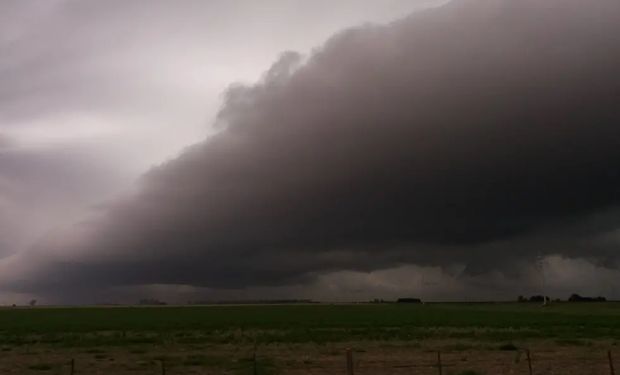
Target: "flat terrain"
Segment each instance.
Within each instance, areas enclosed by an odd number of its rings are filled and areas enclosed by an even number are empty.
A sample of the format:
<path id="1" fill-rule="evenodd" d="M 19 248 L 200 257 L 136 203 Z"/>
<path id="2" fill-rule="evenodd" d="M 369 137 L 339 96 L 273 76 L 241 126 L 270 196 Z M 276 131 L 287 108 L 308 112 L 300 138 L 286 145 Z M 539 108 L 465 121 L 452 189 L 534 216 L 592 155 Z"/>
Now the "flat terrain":
<path id="1" fill-rule="evenodd" d="M 617 357 L 620 366 L 620 303 L 557 303 L 545 308 L 532 303 L 478 304 L 413 304 L 330 305 L 326 304 L 293 305 L 49 308 L 0 308 L 0 374 L 69 374 L 71 358 L 75 361 L 75 374 L 162 374 L 162 361 L 167 374 L 253 374 L 255 365 L 257 374 L 345 374 L 345 350 L 352 347 L 356 374 L 437 374 L 437 351 L 441 352 L 444 374 L 507 374 L 529 374 L 525 350 L 530 349 L 534 374 L 609 374 L 607 350 Z"/>

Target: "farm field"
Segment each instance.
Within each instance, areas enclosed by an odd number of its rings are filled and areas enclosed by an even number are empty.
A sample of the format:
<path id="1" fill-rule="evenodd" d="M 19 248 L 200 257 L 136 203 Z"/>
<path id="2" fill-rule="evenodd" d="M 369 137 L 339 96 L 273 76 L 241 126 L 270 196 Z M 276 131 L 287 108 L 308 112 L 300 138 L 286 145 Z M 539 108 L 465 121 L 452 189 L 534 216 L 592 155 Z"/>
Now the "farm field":
<path id="1" fill-rule="evenodd" d="M 162 306 L 158 307 L 0 308 L 0 374 L 69 374 L 74 359 L 74 374 L 171 374 L 330 374 L 346 374 L 345 351 L 352 348 L 356 374 L 438 374 L 437 351 L 441 352 L 443 374 L 508 374 L 529 374 L 525 350 L 529 348 L 535 374 L 609 374 L 607 351 L 620 358 L 620 303 L 557 303 L 545 308 L 529 303 L 443 304 L 273 305 Z"/>

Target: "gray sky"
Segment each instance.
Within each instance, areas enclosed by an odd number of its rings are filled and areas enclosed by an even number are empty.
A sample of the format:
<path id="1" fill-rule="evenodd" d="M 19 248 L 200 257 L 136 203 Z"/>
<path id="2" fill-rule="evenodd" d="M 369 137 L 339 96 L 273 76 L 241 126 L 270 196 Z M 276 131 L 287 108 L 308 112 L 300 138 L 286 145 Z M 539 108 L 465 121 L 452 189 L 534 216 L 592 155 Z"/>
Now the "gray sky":
<path id="1" fill-rule="evenodd" d="M 536 260 L 541 255 L 548 293 L 561 298 L 573 292 L 620 297 L 613 287 L 620 282 L 619 261 L 620 139 L 618 101 L 620 54 L 620 5 L 615 1 L 456 0 L 442 6 L 439 1 L 231 1 L 4 1 L 0 5 L 0 296 L 7 302 L 34 297 L 50 302 L 99 302 L 132 301 L 147 294 L 178 302 L 193 299 L 295 297 L 342 300 L 418 295 L 428 299 L 503 299 L 540 292 L 541 276 Z"/>

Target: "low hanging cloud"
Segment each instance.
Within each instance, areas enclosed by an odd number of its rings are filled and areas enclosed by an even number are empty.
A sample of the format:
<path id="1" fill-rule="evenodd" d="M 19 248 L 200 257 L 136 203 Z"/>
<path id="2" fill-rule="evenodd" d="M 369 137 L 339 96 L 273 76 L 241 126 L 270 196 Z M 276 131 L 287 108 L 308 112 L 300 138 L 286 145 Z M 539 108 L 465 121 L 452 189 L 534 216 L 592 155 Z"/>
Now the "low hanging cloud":
<path id="1" fill-rule="evenodd" d="M 0 263 L 2 284 L 7 290 L 61 296 L 86 294 L 90 290 L 136 285 L 169 284 L 216 288 L 239 288 L 312 283 L 326 273 L 373 271 L 410 264 L 443 267 L 462 265 L 468 278 L 483 273 L 517 274 L 539 254 L 582 259 L 610 268 L 618 268 L 620 179 L 620 40 L 620 4 L 616 0 L 482 1 L 458 0 L 386 25 L 354 28 L 335 35 L 306 58 L 287 51 L 255 86 L 231 86 L 217 120 L 219 133 L 191 147 L 179 157 L 144 174 L 136 193 L 119 200 L 93 218 L 45 239 L 32 249 Z"/>

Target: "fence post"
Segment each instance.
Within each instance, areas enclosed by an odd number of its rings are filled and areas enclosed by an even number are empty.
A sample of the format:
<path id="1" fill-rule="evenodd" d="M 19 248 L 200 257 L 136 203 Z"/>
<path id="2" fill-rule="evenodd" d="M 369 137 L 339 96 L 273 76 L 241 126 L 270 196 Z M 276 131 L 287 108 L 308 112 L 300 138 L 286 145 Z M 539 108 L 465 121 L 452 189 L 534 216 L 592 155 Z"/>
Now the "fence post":
<path id="1" fill-rule="evenodd" d="M 353 361 L 352 350 L 349 348 L 347 348 L 346 353 L 347 371 L 347 375 L 354 375 L 354 366 Z"/>
<path id="2" fill-rule="evenodd" d="M 165 361 L 163 358 L 161 361 L 161 373 L 162 375 L 166 375 L 166 368 Z"/>
<path id="3" fill-rule="evenodd" d="M 608 358 L 610 371 L 610 375 L 615 375 L 615 373 L 612 356 L 611 350 L 608 350 L 607 355 L 608 353 Z"/>
<path id="4" fill-rule="evenodd" d="M 529 349 L 525 349 L 528 363 L 529 375 L 533 375 L 532 365 L 531 360 L 530 350 Z"/>
<path id="5" fill-rule="evenodd" d="M 258 374 L 257 365 L 257 357 L 256 353 L 257 349 L 257 345 L 258 344 L 254 343 L 253 358 L 253 375 L 257 375 Z"/>
<path id="6" fill-rule="evenodd" d="M 437 351 L 437 363 L 438 371 L 439 375 L 442 375 L 442 368 L 441 355 L 440 351 Z"/>
<path id="7" fill-rule="evenodd" d="M 73 375 L 74 375 L 75 367 L 75 360 L 72 358 L 70 362 L 70 374 Z"/>

